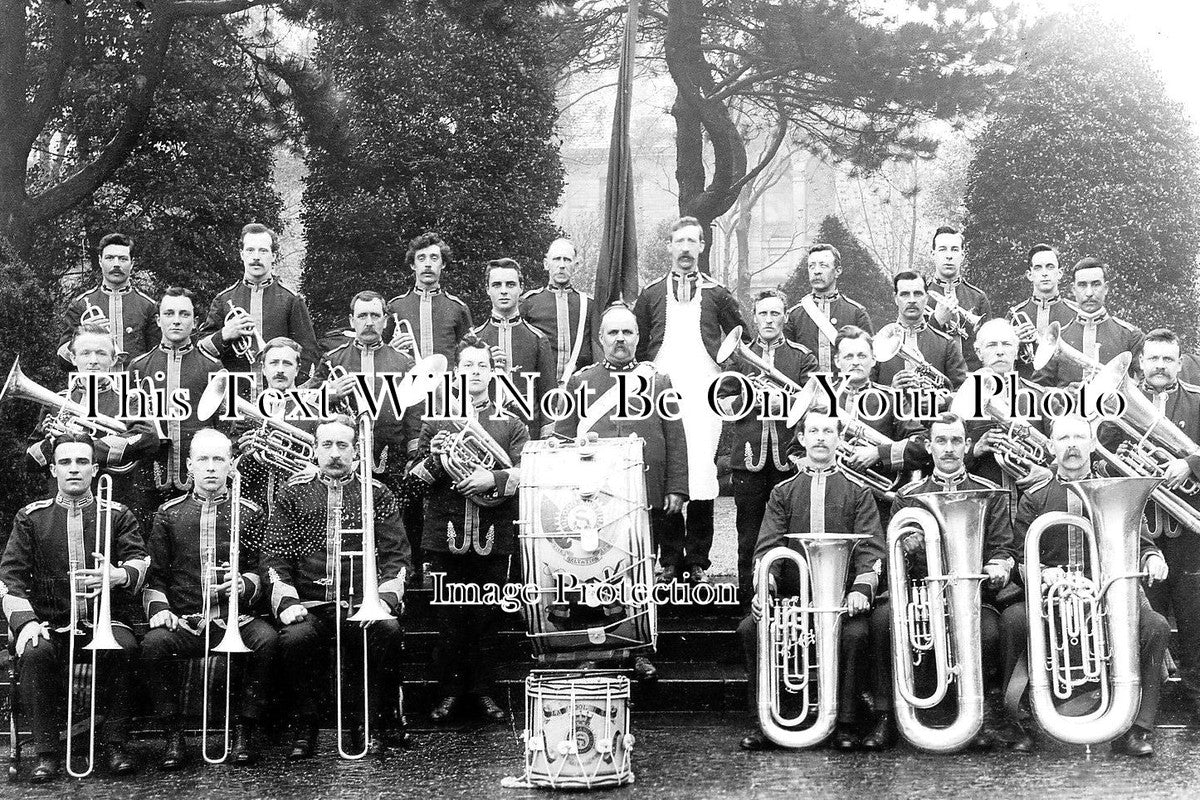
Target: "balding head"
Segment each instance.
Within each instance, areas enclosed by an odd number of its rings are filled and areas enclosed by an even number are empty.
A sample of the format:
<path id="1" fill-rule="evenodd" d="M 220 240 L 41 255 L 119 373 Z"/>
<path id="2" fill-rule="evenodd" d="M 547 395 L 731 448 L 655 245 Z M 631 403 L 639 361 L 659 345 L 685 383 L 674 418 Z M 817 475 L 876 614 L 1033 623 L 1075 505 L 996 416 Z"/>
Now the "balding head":
<path id="1" fill-rule="evenodd" d="M 983 323 L 976 334 L 975 349 L 983 367 L 1000 374 L 1014 371 L 1019 344 L 1019 340 L 1011 323 L 1005 319 L 993 318 Z"/>
<path id="2" fill-rule="evenodd" d="M 639 339 L 638 325 L 635 317 L 631 310 L 624 306 L 614 306 L 607 309 L 602 316 L 599 336 L 605 359 L 610 363 L 617 366 L 624 366 L 633 360 Z"/>

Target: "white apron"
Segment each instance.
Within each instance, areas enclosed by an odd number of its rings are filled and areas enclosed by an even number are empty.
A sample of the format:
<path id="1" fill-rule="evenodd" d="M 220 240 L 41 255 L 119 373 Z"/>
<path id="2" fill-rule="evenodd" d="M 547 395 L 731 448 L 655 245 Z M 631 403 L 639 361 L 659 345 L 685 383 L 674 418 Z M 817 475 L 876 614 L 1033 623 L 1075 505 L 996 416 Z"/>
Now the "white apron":
<path id="1" fill-rule="evenodd" d="M 666 315 L 663 342 L 655 360 L 655 365 L 669 376 L 680 397 L 679 405 L 687 442 L 689 477 L 689 499 L 694 500 L 714 500 L 719 493 L 715 460 L 722 424 L 721 419 L 708 406 L 707 395 L 711 384 L 720 371 L 705 348 L 701 335 L 700 323 L 702 300 L 702 287 L 698 284 L 692 297 L 687 303 L 677 299 L 668 280 L 666 299 Z"/>

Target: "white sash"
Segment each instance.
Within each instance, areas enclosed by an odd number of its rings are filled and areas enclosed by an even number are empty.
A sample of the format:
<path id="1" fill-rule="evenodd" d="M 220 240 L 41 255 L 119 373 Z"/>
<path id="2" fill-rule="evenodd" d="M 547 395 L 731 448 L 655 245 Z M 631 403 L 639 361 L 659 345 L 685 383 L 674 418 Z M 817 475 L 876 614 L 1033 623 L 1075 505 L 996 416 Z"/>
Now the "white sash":
<path id="1" fill-rule="evenodd" d="M 800 302 L 801 308 L 805 311 L 821 332 L 831 343 L 836 341 L 838 333 L 824 312 L 817 308 L 813 300 L 813 296 L 809 294 L 803 297 Z"/>

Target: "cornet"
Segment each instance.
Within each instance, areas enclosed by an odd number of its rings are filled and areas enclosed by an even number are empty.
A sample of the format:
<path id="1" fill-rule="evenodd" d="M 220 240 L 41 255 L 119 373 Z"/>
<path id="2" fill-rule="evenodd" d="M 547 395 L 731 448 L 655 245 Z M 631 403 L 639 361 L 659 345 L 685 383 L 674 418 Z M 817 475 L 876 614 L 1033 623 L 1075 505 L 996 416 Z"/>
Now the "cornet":
<path id="1" fill-rule="evenodd" d="M 259 353 L 263 351 L 266 345 L 256 324 L 252 335 L 241 337 L 233 341 L 232 346 L 233 351 L 238 357 L 243 358 L 251 364 L 255 363 Z M 228 300 L 229 310 L 225 318 L 226 323 L 250 318 L 249 313 Z"/>
<path id="2" fill-rule="evenodd" d="M 1032 332 L 1019 337 L 1018 358 L 1019 363 L 1032 364 L 1037 340 L 1037 332 L 1035 327 Z M 1019 326 L 1032 326 L 1033 322 L 1029 315 L 1021 311 L 1010 311 L 1009 318 L 1010 322 L 1015 328 Z"/>
<path id="3" fill-rule="evenodd" d="M 982 316 L 974 313 L 956 303 L 952 303 L 944 296 L 935 290 L 929 289 L 926 294 L 935 301 L 936 305 L 944 307 L 950 307 L 952 312 L 952 325 L 965 329 L 968 325 L 972 329 L 976 328 L 982 320 Z"/>
<path id="4" fill-rule="evenodd" d="M 393 318 L 395 323 L 395 330 L 398 334 L 403 329 L 412 340 L 411 345 L 406 346 L 402 349 L 408 349 L 414 361 L 421 361 L 421 357 L 419 348 L 412 325 L 407 319 L 403 319 L 399 314 L 393 314 Z"/>

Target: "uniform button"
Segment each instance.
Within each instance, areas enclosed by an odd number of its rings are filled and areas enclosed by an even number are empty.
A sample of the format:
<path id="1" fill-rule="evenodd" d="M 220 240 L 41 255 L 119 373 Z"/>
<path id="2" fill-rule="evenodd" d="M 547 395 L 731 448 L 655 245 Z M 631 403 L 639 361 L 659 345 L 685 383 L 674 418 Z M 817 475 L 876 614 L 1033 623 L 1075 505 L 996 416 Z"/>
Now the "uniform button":
<path id="1" fill-rule="evenodd" d="M 836 317 L 832 317 L 831 316 L 830 321 L 832 324 L 836 324 L 837 323 L 837 319 Z"/>

